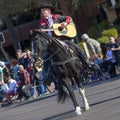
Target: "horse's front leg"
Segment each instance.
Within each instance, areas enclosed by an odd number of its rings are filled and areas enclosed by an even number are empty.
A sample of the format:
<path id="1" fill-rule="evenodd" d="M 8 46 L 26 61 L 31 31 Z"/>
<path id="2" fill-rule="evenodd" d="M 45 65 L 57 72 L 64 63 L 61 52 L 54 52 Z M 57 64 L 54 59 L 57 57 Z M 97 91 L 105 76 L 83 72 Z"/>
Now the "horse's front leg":
<path id="1" fill-rule="evenodd" d="M 72 88 L 71 82 L 70 79 L 65 79 L 63 80 L 65 85 L 65 86 L 67 89 L 69 93 L 71 99 L 73 103 L 75 108 L 75 112 L 77 115 L 81 115 L 82 113 L 81 114 L 81 109 L 77 102 L 74 92 Z"/>
<path id="2" fill-rule="evenodd" d="M 87 99 L 85 95 L 85 90 L 81 87 L 79 87 L 79 92 L 82 98 L 83 103 L 84 105 L 85 111 L 86 111 L 90 109 L 89 106 Z"/>
<path id="3" fill-rule="evenodd" d="M 78 86 L 79 90 L 79 94 L 81 95 L 84 106 L 85 110 L 86 111 L 90 109 L 89 106 L 87 99 L 85 95 L 85 91 L 82 86 L 82 83 L 80 81 L 82 80 L 82 76 L 77 75 L 79 76 L 77 76 L 76 74 L 75 80 Z M 78 79 L 81 78 L 81 80 Z"/>
<path id="4" fill-rule="evenodd" d="M 85 95 L 85 90 L 81 88 L 79 88 L 79 92 L 82 97 L 83 103 L 85 108 L 85 112 L 86 111 L 90 109 L 87 99 Z"/>

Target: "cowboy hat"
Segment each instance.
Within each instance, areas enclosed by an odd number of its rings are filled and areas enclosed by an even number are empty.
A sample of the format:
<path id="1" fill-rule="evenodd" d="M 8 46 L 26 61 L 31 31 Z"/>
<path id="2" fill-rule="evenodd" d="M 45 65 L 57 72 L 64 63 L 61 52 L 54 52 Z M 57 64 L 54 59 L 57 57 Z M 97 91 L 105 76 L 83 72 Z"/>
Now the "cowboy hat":
<path id="1" fill-rule="evenodd" d="M 43 8 L 49 8 L 53 14 L 54 10 L 55 12 L 55 8 L 50 4 L 45 2 L 45 3 L 40 4 L 38 7 L 38 11 L 39 11 Z"/>

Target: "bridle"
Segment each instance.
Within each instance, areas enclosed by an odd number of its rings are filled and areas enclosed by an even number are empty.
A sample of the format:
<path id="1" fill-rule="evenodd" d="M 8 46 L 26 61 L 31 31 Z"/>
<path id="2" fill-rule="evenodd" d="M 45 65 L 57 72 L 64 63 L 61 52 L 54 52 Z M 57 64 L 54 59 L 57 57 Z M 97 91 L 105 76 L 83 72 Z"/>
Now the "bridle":
<path id="1" fill-rule="evenodd" d="M 78 59 L 79 61 L 78 57 L 76 57 L 72 56 L 72 57 L 66 60 L 60 62 L 56 62 L 50 59 L 53 58 L 60 50 L 60 48 L 58 49 L 52 54 L 47 58 L 41 62 L 43 63 L 41 64 L 48 62 L 46 61 L 50 60 L 52 64 L 50 65 L 65 65 L 65 64 Z M 61 43 L 57 43 L 57 41 L 55 43 L 58 45 L 59 44 Z M 42 46 L 42 44 L 41 46 L 39 42 L 39 47 Z M 53 40 L 50 40 L 50 44 L 52 41 Z M 62 49 L 63 49 L 63 48 L 62 47 Z"/>
<path id="2" fill-rule="evenodd" d="M 72 57 L 72 58 L 59 62 L 52 62 L 52 65 L 64 65 L 70 62 L 78 59 L 79 60 L 77 57 Z"/>

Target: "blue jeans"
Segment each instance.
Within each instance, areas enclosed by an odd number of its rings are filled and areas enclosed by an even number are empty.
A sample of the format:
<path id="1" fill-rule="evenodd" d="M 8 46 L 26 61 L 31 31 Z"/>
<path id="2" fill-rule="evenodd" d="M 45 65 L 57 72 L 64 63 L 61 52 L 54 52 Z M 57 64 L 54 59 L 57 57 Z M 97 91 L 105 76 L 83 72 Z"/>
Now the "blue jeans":
<path id="1" fill-rule="evenodd" d="M 46 88 L 42 83 L 39 87 L 40 92 L 41 94 L 46 92 Z"/>

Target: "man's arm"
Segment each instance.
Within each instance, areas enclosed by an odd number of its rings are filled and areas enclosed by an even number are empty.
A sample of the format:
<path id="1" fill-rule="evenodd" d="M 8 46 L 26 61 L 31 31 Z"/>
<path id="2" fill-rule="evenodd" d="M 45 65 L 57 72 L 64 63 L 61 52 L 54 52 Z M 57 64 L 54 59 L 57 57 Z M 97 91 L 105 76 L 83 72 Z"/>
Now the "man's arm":
<path id="1" fill-rule="evenodd" d="M 30 83 L 30 76 L 28 72 L 26 70 L 24 73 L 24 78 L 25 82 L 24 80 L 25 84 L 25 85 Z"/>
<path id="2" fill-rule="evenodd" d="M 120 47 L 116 48 L 111 48 L 112 51 L 115 51 L 120 50 Z"/>
<path id="3" fill-rule="evenodd" d="M 64 16 L 56 14 L 57 15 L 53 15 L 54 18 L 57 19 L 58 22 L 61 23 L 61 26 L 63 30 L 66 26 L 67 27 L 68 24 L 73 22 L 72 18 L 69 16 Z"/>
<path id="4" fill-rule="evenodd" d="M 120 50 L 120 46 L 117 42 L 115 45 L 115 48 L 111 48 L 112 51 L 115 51 Z"/>

